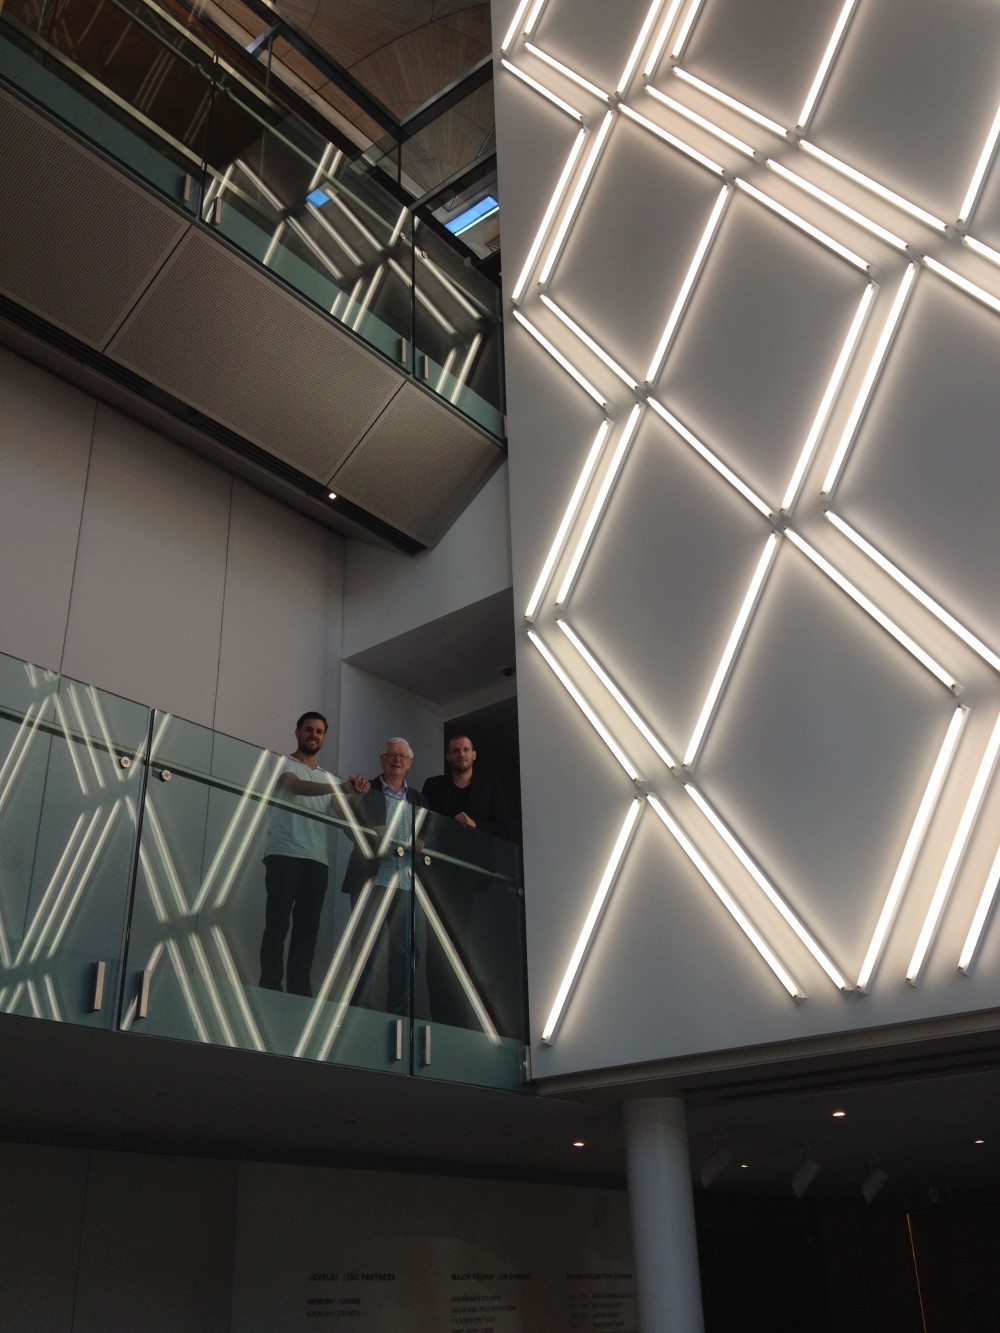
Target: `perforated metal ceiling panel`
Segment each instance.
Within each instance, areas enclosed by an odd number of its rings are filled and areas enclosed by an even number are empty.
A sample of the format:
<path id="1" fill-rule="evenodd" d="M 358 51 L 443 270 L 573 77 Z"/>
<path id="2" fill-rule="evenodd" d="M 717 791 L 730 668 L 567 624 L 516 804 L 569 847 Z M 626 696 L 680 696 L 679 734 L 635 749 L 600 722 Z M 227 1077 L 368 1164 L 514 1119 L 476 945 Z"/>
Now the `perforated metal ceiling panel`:
<path id="1" fill-rule="evenodd" d="M 139 295 L 190 224 L 185 219 L 30 110 L 5 95 L 0 95 L 0 280 L 0 290 L 16 302 L 93 347 L 103 348 Z"/>
<path id="2" fill-rule="evenodd" d="M 344 464 L 329 479 L 330 488 L 425 544 L 434 544 L 504 458 L 502 452 L 466 421 L 416 387 L 406 383 Z"/>
<path id="3" fill-rule="evenodd" d="M 269 278 L 204 233 L 189 234 L 107 350 L 121 363 L 320 482 L 334 472 L 402 383 L 402 377 Z"/>

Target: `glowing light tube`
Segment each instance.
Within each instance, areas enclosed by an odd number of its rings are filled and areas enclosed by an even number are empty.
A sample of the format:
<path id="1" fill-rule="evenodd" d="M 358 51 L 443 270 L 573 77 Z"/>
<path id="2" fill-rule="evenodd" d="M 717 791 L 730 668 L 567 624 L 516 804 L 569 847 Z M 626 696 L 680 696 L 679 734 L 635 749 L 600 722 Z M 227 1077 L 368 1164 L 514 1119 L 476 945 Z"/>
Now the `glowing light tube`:
<path id="1" fill-rule="evenodd" d="M 796 533 L 789 529 L 785 531 L 789 540 L 819 569 L 849 596 L 908 652 L 940 681 L 949 690 L 956 691 L 958 684 L 948 671 L 924 650 L 839 571 Z"/>
<path id="2" fill-rule="evenodd" d="M 684 765 L 689 768 L 694 762 L 700 750 L 703 739 L 740 645 L 743 639 L 752 614 L 756 606 L 779 543 L 778 534 L 772 532 L 759 559 L 735 622 L 688 745 L 684 759 Z"/>
<path id="3" fill-rule="evenodd" d="M 723 176 L 723 170 L 721 165 L 697 150 L 683 140 L 677 137 L 623 103 L 619 108 L 628 118 L 672 147 L 698 163 L 716 175 Z"/>
<path id="4" fill-rule="evenodd" d="M 841 244 L 826 233 L 814 226 L 792 210 L 787 208 L 740 177 L 736 183 L 739 188 L 777 215 L 781 217 L 866 274 L 869 272 L 869 264 L 865 259 Z"/>
<path id="5" fill-rule="evenodd" d="M 750 145 L 706 118 L 652 86 L 647 86 L 646 90 L 649 96 L 672 111 L 748 157 L 754 157 L 754 150 Z"/>
<path id="6" fill-rule="evenodd" d="M 1000 134 L 1000 108 L 998 108 L 985 142 L 958 215 L 958 222 L 963 223 L 967 222 L 975 206 Z"/>
<path id="7" fill-rule="evenodd" d="M 857 0 L 845 0 L 801 111 L 798 120 L 798 126 L 803 128 L 807 126 L 828 76 L 848 23 L 857 4 Z"/>
<path id="8" fill-rule="evenodd" d="M 675 59 L 679 59 L 704 0 L 693 0 L 678 33 L 671 51 L 671 56 Z"/>
<path id="9" fill-rule="evenodd" d="M 639 781 L 639 775 L 634 765 L 614 739 L 549 650 L 534 631 L 528 631 L 528 637 L 562 685 L 625 772 L 632 781 Z"/>
<path id="10" fill-rule="evenodd" d="M 532 0 L 520 0 L 509 28 L 500 43 L 500 53 L 505 55 L 514 40 L 522 19 Z"/>
<path id="11" fill-rule="evenodd" d="M 893 192 L 876 180 L 865 175 L 807 140 L 803 139 L 800 145 L 803 151 L 821 161 L 835 171 L 865 188 L 930 228 L 944 234 L 946 229 L 943 221 L 901 196 Z"/>
<path id="12" fill-rule="evenodd" d="M 873 974 L 880 960 L 903 893 L 929 823 L 939 800 L 942 786 L 949 770 L 964 722 L 962 708 L 955 711 L 936 759 L 886 898 L 856 984 L 859 991 L 866 992 Z"/>
<path id="13" fill-rule="evenodd" d="M 713 827 L 750 875 L 755 882 L 837 988 L 846 992 L 853 988 L 784 899 L 704 796 L 693 784 L 687 783 L 685 789 Z"/>
<path id="14" fill-rule="evenodd" d="M 717 88 L 678 66 L 673 71 L 677 78 L 700 91 L 713 100 L 768 130 L 784 140 L 786 128 L 751 107 L 724 93 Z"/>
<path id="15" fill-rule="evenodd" d="M 525 38 L 531 35 L 537 23 L 546 0 L 535 0 L 534 6 L 525 24 L 524 31 Z"/>
<path id="16" fill-rule="evenodd" d="M 614 112 L 610 110 L 604 116 L 571 197 L 547 254 L 538 280 L 544 285 L 548 280 L 571 224 L 575 218 L 587 186 L 592 176 L 615 118 Z"/>
<path id="17" fill-rule="evenodd" d="M 565 1010 L 566 1005 L 578 977 L 630 841 L 643 804 L 643 800 L 635 799 L 630 805 L 567 967 L 551 1010 L 541 1032 L 541 1042 L 551 1043 Z"/>
<path id="18" fill-rule="evenodd" d="M 532 622 L 549 583 L 555 565 L 562 553 L 568 532 L 578 512 L 583 496 L 595 469 L 605 441 L 613 423 L 605 418 L 597 433 L 557 531 L 524 613 L 527 621 Z"/>
<path id="19" fill-rule="evenodd" d="M 652 49 L 642 72 L 644 77 L 649 78 L 656 69 L 675 19 L 683 0 L 672 0 L 669 10 L 664 19 Z"/>
<path id="20" fill-rule="evenodd" d="M 963 244 L 972 251 L 996 266 L 1000 266 L 1000 252 L 986 245 L 981 241 L 966 234 L 963 238 Z"/>
<path id="21" fill-rule="evenodd" d="M 677 762 L 635 708 L 627 697 L 578 636 L 564 620 L 558 618 L 557 625 L 576 650 L 666 765 L 673 770 Z"/>
<path id="22" fill-rule="evenodd" d="M 563 197 L 569 180 L 576 165 L 588 136 L 586 129 L 581 129 L 575 139 L 554 191 L 550 199 L 541 223 L 531 245 L 524 265 L 511 294 L 512 303 L 516 305 L 521 298 L 531 272 L 534 267 L 555 213 Z"/>
<path id="23" fill-rule="evenodd" d="M 554 301 L 548 295 L 542 294 L 540 299 L 572 333 L 584 343 L 619 378 L 632 390 L 638 390 L 638 382 L 617 362 L 580 326 Z"/>
<path id="24" fill-rule="evenodd" d="M 652 795 L 647 798 L 651 807 L 723 906 L 792 998 L 798 1001 L 806 998 L 805 993 L 793 978 L 720 880 L 658 798 Z"/>
<path id="25" fill-rule="evenodd" d="M 834 400 L 840 389 L 847 367 L 854 352 L 876 292 L 875 283 L 869 283 L 865 289 L 810 429 L 782 501 L 782 509 L 789 513 L 798 495 L 805 473 L 814 455 Z"/>
<path id="26" fill-rule="evenodd" d="M 980 811 L 987 787 L 993 776 L 1000 751 L 1000 717 L 998 717 L 964 807 L 906 973 L 906 981 L 912 985 L 917 985 L 928 953 L 934 939 L 940 919 Z"/>
<path id="27" fill-rule="evenodd" d="M 907 244 L 905 240 L 796 173 L 790 170 L 782 163 L 770 158 L 765 158 L 765 165 L 783 180 L 807 193 L 816 200 L 867 231 L 895 249 L 905 251 Z"/>
<path id="28" fill-rule="evenodd" d="M 553 344 L 518 310 L 514 308 L 513 313 L 514 317 L 549 354 L 587 393 L 603 410 L 606 406 L 605 397 L 601 391 L 591 384 Z"/>
<path id="29" fill-rule="evenodd" d="M 772 507 L 752 490 L 675 416 L 657 400 L 649 397 L 648 405 L 697 453 L 745 499 L 759 512 L 768 518 L 772 517 Z"/>
<path id="30" fill-rule="evenodd" d="M 619 474 L 642 412 L 642 404 L 636 404 L 630 414 L 618 445 L 584 525 L 583 531 L 575 549 L 565 576 L 556 596 L 556 606 L 565 605 L 574 585 L 585 556 L 589 550 L 598 523 L 603 514 L 613 486 Z"/>
<path id="31" fill-rule="evenodd" d="M 889 314 L 867 368 L 864 377 L 821 490 L 822 495 L 831 495 L 841 474 L 861 420 L 899 324 L 920 265 L 912 263 L 907 266 L 892 303 Z"/>
<path id="32" fill-rule="evenodd" d="M 620 95 L 624 94 L 634 73 L 651 30 L 663 5 L 664 0 L 652 0 L 643 23 L 621 75 L 616 85 L 616 93 Z"/>
<path id="33" fill-rule="evenodd" d="M 606 105 L 610 102 L 609 94 L 580 75 L 550 55 L 529 40 L 525 45 L 527 50 L 535 56 L 602 102 Z"/>
<path id="34" fill-rule="evenodd" d="M 964 975 L 969 975 L 978 950 L 985 927 L 991 913 L 1000 885 L 1000 849 L 998 851 L 989 872 L 966 939 L 962 949 L 957 969 Z"/>
<path id="35" fill-rule="evenodd" d="M 929 595 L 926 591 L 906 575 L 880 551 L 864 538 L 849 524 L 831 509 L 826 509 L 826 516 L 833 526 L 904 589 L 988 664 L 993 669 L 1000 672 L 1000 657 Z"/>
<path id="36" fill-rule="evenodd" d="M 719 227 L 728 202 L 733 192 L 729 185 L 724 185 L 718 195 L 680 289 L 653 357 L 645 375 L 645 383 L 652 384 L 658 375 L 699 274 L 702 270 L 708 251 Z"/>
<path id="37" fill-rule="evenodd" d="M 979 286 L 966 279 L 956 272 L 929 256 L 925 256 L 924 263 L 927 268 L 937 274 L 956 287 L 988 307 L 995 312 L 1000 312 L 1000 300 Z"/>
<path id="38" fill-rule="evenodd" d="M 514 65 L 507 58 L 502 58 L 500 63 L 506 69 L 527 85 L 580 124 L 584 124 L 585 118 L 580 111 L 545 87 L 542 83 L 528 75 Z"/>

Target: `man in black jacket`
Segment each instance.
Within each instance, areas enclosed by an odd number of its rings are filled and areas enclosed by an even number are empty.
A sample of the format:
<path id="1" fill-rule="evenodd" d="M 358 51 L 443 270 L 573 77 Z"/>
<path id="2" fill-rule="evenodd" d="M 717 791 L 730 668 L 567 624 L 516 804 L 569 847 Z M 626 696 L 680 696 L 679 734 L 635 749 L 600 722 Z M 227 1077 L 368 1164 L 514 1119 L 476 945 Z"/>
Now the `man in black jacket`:
<path id="1" fill-rule="evenodd" d="M 500 869 L 513 860 L 513 848 L 498 847 L 492 839 L 510 839 L 511 824 L 503 789 L 497 778 L 474 771 L 477 754 L 470 737 L 459 735 L 449 739 L 445 756 L 448 773 L 427 779 L 422 790 L 431 810 L 460 826 L 449 836 L 448 827 L 435 824 L 427 833 L 435 848 L 472 868 L 440 863 L 424 879 L 435 909 L 474 984 L 479 981 L 483 970 L 476 958 L 480 950 L 472 936 L 471 919 L 476 891 L 487 888 L 488 878 L 476 872 Z M 455 970 L 433 932 L 428 929 L 426 972 L 431 1019 L 454 1027 L 479 1027 Z M 470 837 L 467 829 L 490 837 Z"/>

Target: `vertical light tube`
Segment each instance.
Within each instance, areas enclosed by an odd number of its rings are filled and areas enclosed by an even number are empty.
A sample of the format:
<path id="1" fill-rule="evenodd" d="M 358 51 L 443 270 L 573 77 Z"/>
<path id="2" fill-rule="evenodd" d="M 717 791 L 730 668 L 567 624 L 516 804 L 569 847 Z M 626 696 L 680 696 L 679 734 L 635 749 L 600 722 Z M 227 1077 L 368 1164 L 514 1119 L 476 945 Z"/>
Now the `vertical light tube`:
<path id="1" fill-rule="evenodd" d="M 671 6 L 661 26 L 655 42 L 642 72 L 644 77 L 648 78 L 652 75 L 658 63 L 677 14 L 684 0 L 672 0 Z"/>
<path id="2" fill-rule="evenodd" d="M 511 302 L 516 305 L 520 300 L 546 237 L 554 215 L 563 197 L 569 180 L 576 165 L 588 136 L 587 130 L 581 128 L 575 139 L 547 207 L 541 223 L 531 245 L 524 265 L 511 294 Z"/>
<path id="3" fill-rule="evenodd" d="M 642 800 L 636 799 L 630 805 L 574 949 L 541 1034 L 542 1043 L 550 1043 L 562 1018 L 566 1004 L 575 985 L 630 841 L 643 804 Z"/>
<path id="4" fill-rule="evenodd" d="M 964 975 L 969 975 L 979 947 L 984 929 L 994 904 L 1000 885 L 1000 849 L 999 849 L 988 873 L 979 902 L 962 949 L 957 969 Z"/>
<path id="5" fill-rule="evenodd" d="M 963 201 L 958 214 L 958 221 L 963 224 L 967 222 L 977 203 L 980 191 L 1000 134 L 1000 108 L 998 108 Z"/>
<path id="6" fill-rule="evenodd" d="M 651 30 L 662 7 L 664 0 L 652 0 L 651 4 L 629 57 L 616 86 L 617 95 L 623 95 L 627 89 Z"/>
<path id="7" fill-rule="evenodd" d="M 561 249 L 570 226 L 575 217 L 584 193 L 597 164 L 615 116 L 614 112 L 609 110 L 604 117 L 571 198 L 543 265 L 539 280 L 543 285 L 547 282 Z"/>
<path id="8" fill-rule="evenodd" d="M 798 118 L 798 126 L 804 129 L 808 124 L 824 86 L 848 23 L 858 0 L 845 0 L 807 96 Z"/>

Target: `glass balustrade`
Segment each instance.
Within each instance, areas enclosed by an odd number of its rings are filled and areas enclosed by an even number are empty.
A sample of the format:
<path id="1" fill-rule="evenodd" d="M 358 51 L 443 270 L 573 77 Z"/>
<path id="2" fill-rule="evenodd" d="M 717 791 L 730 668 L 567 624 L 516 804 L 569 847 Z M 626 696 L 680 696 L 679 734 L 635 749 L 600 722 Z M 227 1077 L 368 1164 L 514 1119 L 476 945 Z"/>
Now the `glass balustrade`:
<path id="1" fill-rule="evenodd" d="M 499 439 L 504 437 L 498 291 L 425 221 L 415 242 L 416 216 L 399 191 L 369 159 L 332 141 L 320 117 L 292 104 L 268 70 L 224 44 L 184 6 L 162 0 L 6 0 L 0 7 L 0 76 L 202 222 Z"/>
<path id="2" fill-rule="evenodd" d="M 450 820 L 333 779 L 309 805 L 287 784 L 287 758 L 169 714 L 155 711 L 13 658 L 0 656 L 0 1012 L 395 1072 L 514 1089 L 524 1086 L 523 1051 L 526 1029 L 522 883 L 518 845 L 470 831 Z M 287 853 L 288 838 L 304 839 L 329 868 L 312 894 L 319 907 L 317 928 L 296 900 L 287 940 L 275 935 L 272 911 L 280 899 L 282 866 L 270 858 Z"/>

